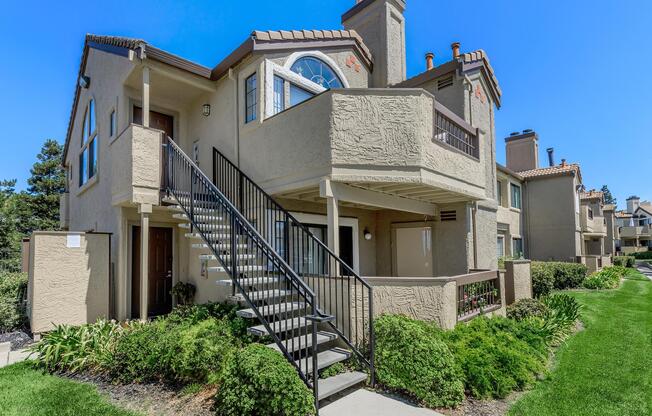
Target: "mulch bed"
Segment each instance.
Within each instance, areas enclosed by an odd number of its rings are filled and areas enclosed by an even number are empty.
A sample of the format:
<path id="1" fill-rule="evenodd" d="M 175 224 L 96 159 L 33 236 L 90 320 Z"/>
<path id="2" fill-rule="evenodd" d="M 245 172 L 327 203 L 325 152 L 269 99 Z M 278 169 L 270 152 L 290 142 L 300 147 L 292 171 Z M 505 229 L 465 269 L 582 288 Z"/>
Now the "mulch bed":
<path id="1" fill-rule="evenodd" d="M 105 378 L 98 376 L 81 374 L 69 375 L 61 375 L 72 380 L 91 384 L 97 387 L 98 391 L 109 398 L 111 403 L 121 408 L 142 413 L 146 415 L 167 416 L 175 416 L 179 415 L 190 416 L 214 416 L 215 412 L 212 408 L 216 389 L 204 389 L 197 393 L 183 394 L 182 387 L 172 386 L 164 384 L 116 384 Z"/>
<path id="2" fill-rule="evenodd" d="M 12 331 L 14 332 L 0 333 L 0 343 L 9 342 L 11 343 L 11 351 L 22 349 L 32 344 L 33 340 L 31 336 L 25 332 L 19 331 Z"/>

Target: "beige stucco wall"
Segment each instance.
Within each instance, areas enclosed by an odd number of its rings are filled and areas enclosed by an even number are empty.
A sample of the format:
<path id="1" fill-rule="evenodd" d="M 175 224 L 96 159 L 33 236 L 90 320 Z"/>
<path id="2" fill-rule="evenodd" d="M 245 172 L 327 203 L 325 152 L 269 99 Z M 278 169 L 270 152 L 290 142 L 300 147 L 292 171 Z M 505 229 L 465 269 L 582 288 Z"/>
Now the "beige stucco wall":
<path id="1" fill-rule="evenodd" d="M 31 237 L 28 303 L 30 325 L 32 332 L 37 333 L 49 331 L 59 324 L 78 325 L 93 322 L 99 318 L 109 317 L 109 262 L 110 236 L 106 234 L 51 232 L 34 232 Z M 79 236 L 80 242 L 79 247 L 68 247 L 68 236 Z"/>
<path id="2" fill-rule="evenodd" d="M 505 256 L 509 257 L 514 256 L 512 240 L 515 238 L 521 238 L 523 243 L 524 257 L 528 258 L 524 223 L 525 223 L 524 194 L 523 196 L 524 189 L 523 182 L 517 178 L 504 172 L 497 170 L 497 181 L 501 181 L 502 191 L 502 200 L 498 202 L 496 217 L 499 233 L 505 235 Z M 511 184 L 513 183 L 521 187 L 521 209 L 511 208 Z"/>
<path id="3" fill-rule="evenodd" d="M 504 278 L 505 284 L 505 299 L 507 306 L 521 299 L 532 298 L 531 264 L 530 260 L 505 260 L 505 274 Z"/>

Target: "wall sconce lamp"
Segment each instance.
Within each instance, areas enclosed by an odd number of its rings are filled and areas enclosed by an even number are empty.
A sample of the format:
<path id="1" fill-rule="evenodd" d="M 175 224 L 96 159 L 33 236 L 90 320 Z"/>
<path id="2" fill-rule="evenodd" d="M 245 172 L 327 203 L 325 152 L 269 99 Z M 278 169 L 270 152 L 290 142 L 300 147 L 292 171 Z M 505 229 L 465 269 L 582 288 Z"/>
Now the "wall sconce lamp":
<path id="1" fill-rule="evenodd" d="M 90 77 L 86 76 L 87 75 L 83 75 L 79 77 L 78 83 L 81 88 L 85 89 L 89 88 L 90 84 Z"/>
<path id="2" fill-rule="evenodd" d="M 211 107 L 211 105 L 209 104 L 204 104 L 202 107 L 202 115 L 207 117 L 208 116 L 210 115 Z"/>
<path id="3" fill-rule="evenodd" d="M 372 239 L 372 235 L 370 231 L 365 227 L 364 232 L 363 230 L 364 239 L 368 241 Z"/>

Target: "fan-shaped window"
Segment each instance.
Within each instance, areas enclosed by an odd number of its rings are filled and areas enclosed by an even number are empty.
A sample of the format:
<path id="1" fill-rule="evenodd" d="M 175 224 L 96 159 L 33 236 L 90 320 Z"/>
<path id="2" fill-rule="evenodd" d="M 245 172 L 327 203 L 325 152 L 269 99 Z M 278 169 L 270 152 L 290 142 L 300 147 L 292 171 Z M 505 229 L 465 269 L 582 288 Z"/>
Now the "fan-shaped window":
<path id="1" fill-rule="evenodd" d="M 292 71 L 317 84 L 318 84 L 327 89 L 334 88 L 343 88 L 343 83 L 332 68 L 323 61 L 315 57 L 308 56 L 298 59 L 291 67 Z"/>

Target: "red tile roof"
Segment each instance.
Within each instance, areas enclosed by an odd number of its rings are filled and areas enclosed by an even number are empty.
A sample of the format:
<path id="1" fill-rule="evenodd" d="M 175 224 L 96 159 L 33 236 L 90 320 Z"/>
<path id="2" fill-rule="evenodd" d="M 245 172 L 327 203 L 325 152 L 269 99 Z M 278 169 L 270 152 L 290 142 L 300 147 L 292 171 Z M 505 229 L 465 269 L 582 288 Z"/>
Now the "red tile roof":
<path id="1" fill-rule="evenodd" d="M 560 176 L 573 174 L 577 175 L 581 178 L 580 166 L 577 164 L 567 164 L 565 165 L 559 165 L 550 167 L 540 168 L 518 172 L 521 176 L 527 179 L 534 178 L 554 176 Z"/>

